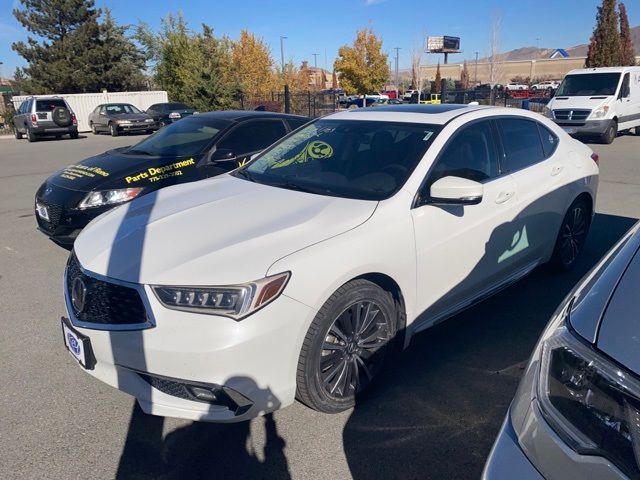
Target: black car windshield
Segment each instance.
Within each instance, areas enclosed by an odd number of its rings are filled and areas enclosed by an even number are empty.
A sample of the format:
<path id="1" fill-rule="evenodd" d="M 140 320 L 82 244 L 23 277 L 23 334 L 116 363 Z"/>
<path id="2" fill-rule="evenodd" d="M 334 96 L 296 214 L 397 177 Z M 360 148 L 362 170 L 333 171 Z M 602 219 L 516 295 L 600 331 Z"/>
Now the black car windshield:
<path id="1" fill-rule="evenodd" d="M 567 75 L 562 82 L 556 93 L 556 96 L 573 96 L 614 95 L 620 78 L 620 73 L 594 73 L 590 74 L 581 74 Z"/>
<path id="2" fill-rule="evenodd" d="M 189 156 L 201 154 L 211 144 L 217 135 L 232 123 L 224 120 L 207 118 L 202 116 L 189 117 L 161 129 L 152 135 L 129 149 L 128 153 L 135 154 L 162 156 Z"/>
<path id="3" fill-rule="evenodd" d="M 130 114 L 136 114 L 143 113 L 139 109 L 134 106 L 130 104 L 110 104 L 105 107 L 107 115 Z"/>
<path id="4" fill-rule="evenodd" d="M 276 144 L 246 167 L 237 171 L 235 175 L 259 183 L 308 192 L 357 199 L 378 200 L 387 199 L 401 188 L 441 129 L 438 125 L 374 121 L 342 120 L 326 120 L 315 121 Z"/>

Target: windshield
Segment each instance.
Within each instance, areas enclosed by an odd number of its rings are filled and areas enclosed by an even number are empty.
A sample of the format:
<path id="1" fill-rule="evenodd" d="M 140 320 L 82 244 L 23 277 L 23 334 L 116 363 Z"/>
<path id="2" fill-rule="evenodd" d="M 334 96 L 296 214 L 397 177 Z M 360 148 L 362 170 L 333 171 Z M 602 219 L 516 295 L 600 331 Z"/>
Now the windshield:
<path id="1" fill-rule="evenodd" d="M 230 122 L 218 119 L 208 119 L 204 117 L 197 116 L 184 119 L 163 128 L 144 140 L 130 148 L 128 152 L 134 154 L 161 156 L 189 156 L 201 154 L 212 142 L 217 135 L 228 126 Z"/>
<path id="2" fill-rule="evenodd" d="M 556 96 L 571 96 L 614 95 L 620 78 L 621 73 L 595 73 L 591 74 L 583 74 L 569 75 L 565 77 L 557 91 Z"/>
<path id="3" fill-rule="evenodd" d="M 136 113 L 134 114 L 143 113 L 139 109 L 134 106 L 130 104 L 110 104 L 105 106 L 107 114 L 111 115 L 124 114 L 129 114 Z"/>
<path id="4" fill-rule="evenodd" d="M 421 159 L 441 128 L 437 125 L 348 120 L 318 120 L 281 141 L 243 169 L 239 170 L 236 175 L 259 183 L 326 195 L 358 199 L 379 200 L 388 198 L 400 189 Z"/>

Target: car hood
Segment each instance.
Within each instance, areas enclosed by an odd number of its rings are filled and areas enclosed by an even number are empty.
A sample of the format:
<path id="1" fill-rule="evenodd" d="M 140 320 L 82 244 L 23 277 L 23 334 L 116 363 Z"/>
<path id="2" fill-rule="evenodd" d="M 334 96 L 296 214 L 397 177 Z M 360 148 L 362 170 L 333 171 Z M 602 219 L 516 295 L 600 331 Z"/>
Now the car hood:
<path id="1" fill-rule="evenodd" d="M 160 189 L 113 210 L 94 220 L 80 235 L 75 243 L 76 254 L 83 268 L 92 272 L 121 280 L 146 284 L 183 285 L 226 285 L 246 282 L 262 278 L 274 262 L 289 254 L 354 228 L 366 221 L 375 210 L 377 202 L 339 198 L 293 191 L 254 183 L 227 175 L 211 179 Z"/>
<path id="2" fill-rule="evenodd" d="M 132 155 L 124 153 L 130 147 L 122 147 L 91 157 L 73 165 L 66 167 L 55 173 L 47 180 L 48 183 L 72 190 L 83 191 L 103 190 L 116 188 L 143 187 L 153 185 L 152 180 L 158 172 L 179 171 L 196 168 L 200 157 L 164 157 L 141 155 Z"/>
<path id="3" fill-rule="evenodd" d="M 594 110 L 602 105 L 609 103 L 612 97 L 603 95 L 594 95 L 592 96 L 573 96 L 567 97 L 559 96 L 552 98 L 548 105 L 549 109 L 589 109 Z"/>
<path id="4" fill-rule="evenodd" d="M 634 256 L 617 286 L 610 300 L 604 315 L 600 323 L 597 342 L 597 347 L 602 351 L 635 373 L 640 375 L 640 320 L 640 295 L 638 295 L 638 285 L 640 285 L 640 251 L 637 251 Z"/>
<path id="5" fill-rule="evenodd" d="M 144 113 L 123 113 L 121 114 L 108 114 L 109 118 L 116 120 L 124 120 L 137 121 L 141 120 L 143 121 L 153 117 Z"/>

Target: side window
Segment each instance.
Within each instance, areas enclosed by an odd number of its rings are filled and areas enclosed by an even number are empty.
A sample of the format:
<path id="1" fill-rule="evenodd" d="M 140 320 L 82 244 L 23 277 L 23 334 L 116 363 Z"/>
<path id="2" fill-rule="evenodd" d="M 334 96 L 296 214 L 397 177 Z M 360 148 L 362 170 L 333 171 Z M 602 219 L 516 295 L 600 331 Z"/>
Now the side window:
<path id="1" fill-rule="evenodd" d="M 231 132 L 218 144 L 218 148 L 230 149 L 235 155 L 240 155 L 257 151 L 265 148 L 284 136 L 286 133 L 285 126 L 281 120 L 260 120 L 256 121 L 249 121 L 237 127 Z"/>
<path id="2" fill-rule="evenodd" d="M 23 101 L 20 105 L 18 109 L 18 113 L 20 114 L 24 114 L 26 111 L 26 106 L 28 102 L 27 101 Z"/>
<path id="3" fill-rule="evenodd" d="M 104 106 L 103 104 L 100 108 L 100 114 L 106 114 L 105 104 Z"/>
<path id="4" fill-rule="evenodd" d="M 552 156 L 556 149 L 558 144 L 558 137 L 548 129 L 539 123 L 537 124 L 543 148 L 545 158 Z"/>
<path id="5" fill-rule="evenodd" d="M 518 118 L 499 118 L 497 121 L 501 131 L 502 142 L 504 147 L 506 168 L 508 172 L 513 172 L 533 165 L 545 159 L 545 157 L 539 132 L 538 131 L 537 122 L 531 120 Z"/>
<path id="6" fill-rule="evenodd" d="M 620 97 L 622 98 L 626 98 L 630 96 L 630 73 L 626 73 L 623 78 L 623 79 L 620 91 Z"/>
<path id="7" fill-rule="evenodd" d="M 491 127 L 490 121 L 480 121 L 465 127 L 456 133 L 450 143 L 446 146 L 439 156 L 434 167 L 431 172 L 428 184 L 429 186 L 437 180 L 446 176 L 455 176 L 481 182 L 496 177 L 500 174 L 499 169 L 498 157 Z"/>

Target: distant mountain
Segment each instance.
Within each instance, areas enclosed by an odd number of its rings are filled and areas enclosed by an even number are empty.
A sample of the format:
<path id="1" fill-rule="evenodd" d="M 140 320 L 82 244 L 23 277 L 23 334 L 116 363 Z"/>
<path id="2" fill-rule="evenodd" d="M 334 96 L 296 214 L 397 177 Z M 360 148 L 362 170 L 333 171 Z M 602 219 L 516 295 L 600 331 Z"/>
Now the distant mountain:
<path id="1" fill-rule="evenodd" d="M 504 61 L 512 61 L 527 60 L 549 58 L 556 48 L 548 48 L 526 47 L 522 47 L 500 54 L 500 59 Z M 564 48 L 571 57 L 584 57 L 587 55 L 588 43 L 566 48 L 559 45 L 557 48 Z M 632 27 L 632 35 L 634 47 L 637 55 L 640 55 L 640 26 Z M 484 58 L 479 60 L 480 62 L 488 60 Z"/>

